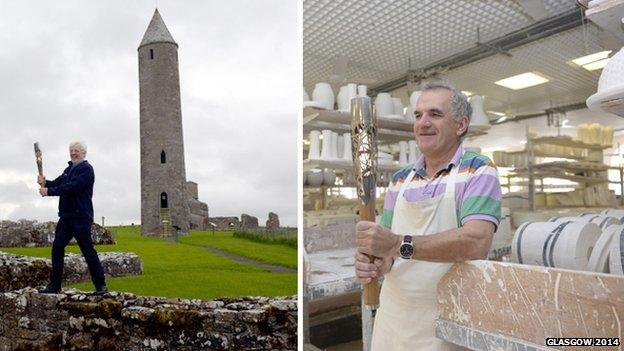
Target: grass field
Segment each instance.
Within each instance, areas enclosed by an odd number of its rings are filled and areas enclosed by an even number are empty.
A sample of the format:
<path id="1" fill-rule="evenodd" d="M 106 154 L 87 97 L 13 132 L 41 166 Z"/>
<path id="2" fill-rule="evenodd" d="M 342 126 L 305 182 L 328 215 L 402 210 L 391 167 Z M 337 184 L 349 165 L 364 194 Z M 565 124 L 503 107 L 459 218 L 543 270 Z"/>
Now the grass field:
<path id="1" fill-rule="evenodd" d="M 143 261 L 144 275 L 106 279 L 109 290 L 124 291 L 145 295 L 207 299 L 222 296 L 269 296 L 292 295 L 297 293 L 297 273 L 272 273 L 255 266 L 242 264 L 208 252 L 203 246 L 210 246 L 239 255 L 290 268 L 296 268 L 297 257 L 295 249 L 282 245 L 264 244 L 231 237 L 233 233 L 223 232 L 216 232 L 214 236 L 209 232 L 192 231 L 190 235 L 180 238 L 180 243 L 167 242 L 157 238 L 139 236 L 139 227 L 111 227 L 116 234 L 117 245 L 100 245 L 95 248 L 99 252 L 115 251 L 120 252 L 135 252 Z M 50 258 L 50 247 L 38 248 L 1 248 L 2 251 L 32 256 Z M 69 285 L 89 292 L 93 287 L 90 282 Z M 79 248 L 73 245 L 67 247 L 66 252 L 80 253 Z"/>

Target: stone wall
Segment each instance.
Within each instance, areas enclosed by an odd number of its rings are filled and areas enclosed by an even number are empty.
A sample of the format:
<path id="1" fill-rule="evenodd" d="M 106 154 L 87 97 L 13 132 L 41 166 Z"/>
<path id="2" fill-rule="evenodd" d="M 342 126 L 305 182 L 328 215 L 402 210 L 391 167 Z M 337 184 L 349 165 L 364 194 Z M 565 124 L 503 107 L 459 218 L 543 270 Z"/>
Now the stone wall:
<path id="1" fill-rule="evenodd" d="M 297 350 L 297 297 L 277 298 L 254 297 L 234 298 L 221 298 L 208 301 L 143 297 L 132 294 L 112 292 L 103 297 L 89 296 L 76 290 L 67 290 L 60 294 L 38 294 L 33 288 L 26 289 L 0 294 L 0 350 L 105 350 L 109 351 L 160 350 L 186 351 L 199 350 Z"/>
<path id="2" fill-rule="evenodd" d="M 214 223 L 216 225 L 215 229 L 222 230 L 234 229 L 238 229 L 240 226 L 240 222 L 238 218 L 239 217 L 210 217 L 209 220 L 210 223 Z"/>
<path id="3" fill-rule="evenodd" d="M 280 225 L 279 220 L 279 218 L 277 214 L 272 212 L 269 212 L 265 227 L 267 231 L 275 231 L 279 230 Z"/>
<path id="4" fill-rule="evenodd" d="M 22 219 L 17 221 L 13 221 L 5 220 L 0 222 L 0 247 L 31 247 L 50 246 L 54 238 L 55 234 L 56 222 L 40 222 Z M 91 236 L 93 244 L 116 244 L 111 232 L 98 224 L 93 223 L 91 231 Z M 75 240 L 71 240 L 70 244 L 76 244 Z"/>
<path id="5" fill-rule="evenodd" d="M 257 229 L 258 227 L 258 221 L 257 217 L 251 216 L 246 214 L 242 214 L 241 217 L 241 226 L 240 224 L 241 229 Z"/>
<path id="6" fill-rule="evenodd" d="M 49 281 L 51 269 L 51 260 L 48 259 L 17 255 L 0 252 L 0 291 L 4 292 L 28 287 L 45 286 Z M 109 252 L 98 254 L 106 276 L 115 277 L 131 275 L 139 275 L 143 272 L 141 259 L 134 253 L 126 253 Z M 88 268 L 82 256 L 74 254 L 68 254 L 65 258 L 65 262 L 63 276 L 65 282 L 73 282 L 86 281 L 90 279 Z"/>

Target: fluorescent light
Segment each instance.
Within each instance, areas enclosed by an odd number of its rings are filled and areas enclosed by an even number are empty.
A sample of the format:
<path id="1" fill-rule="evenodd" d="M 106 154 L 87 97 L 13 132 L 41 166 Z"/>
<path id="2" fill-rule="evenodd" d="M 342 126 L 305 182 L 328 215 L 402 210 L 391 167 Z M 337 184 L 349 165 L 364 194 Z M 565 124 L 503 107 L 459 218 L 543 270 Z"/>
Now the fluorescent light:
<path id="1" fill-rule="evenodd" d="M 610 59 L 608 58 L 607 58 L 587 64 L 582 66 L 584 68 L 587 70 L 592 71 L 604 68 Z"/>
<path id="2" fill-rule="evenodd" d="M 467 91 L 462 91 L 463 94 L 467 96 L 465 97 L 469 97 L 474 94 L 472 93 L 474 92 Z"/>
<path id="3" fill-rule="evenodd" d="M 493 114 L 499 116 L 505 116 L 505 113 L 494 111 L 485 111 L 491 114 Z"/>
<path id="4" fill-rule="evenodd" d="M 507 116 L 503 115 L 503 116 L 498 119 L 497 119 L 496 123 L 501 123 L 507 119 Z"/>
<path id="5" fill-rule="evenodd" d="M 609 50 L 608 51 L 604 51 L 588 55 L 572 60 L 572 62 L 580 66 L 583 66 L 587 64 L 607 58 L 609 56 L 608 55 L 613 51 Z"/>
<path id="6" fill-rule="evenodd" d="M 510 89 L 517 90 L 545 83 L 550 80 L 537 73 L 528 72 L 521 74 L 503 79 L 495 82 L 495 84 L 506 87 Z"/>

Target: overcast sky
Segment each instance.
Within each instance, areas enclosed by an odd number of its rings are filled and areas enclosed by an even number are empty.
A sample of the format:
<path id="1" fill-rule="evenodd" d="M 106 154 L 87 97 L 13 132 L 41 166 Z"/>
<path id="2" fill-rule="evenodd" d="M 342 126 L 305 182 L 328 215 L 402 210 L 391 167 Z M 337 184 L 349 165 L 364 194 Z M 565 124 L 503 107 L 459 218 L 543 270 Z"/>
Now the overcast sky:
<path id="1" fill-rule="evenodd" d="M 49 179 L 59 176 L 68 161 L 68 142 L 82 139 L 88 146 L 87 158 L 95 169 L 96 179 L 94 194 L 95 219 L 98 223 L 104 215 L 108 224 L 140 222 L 139 104 L 137 48 L 153 14 L 156 2 L 152 0 L 138 1 L 10 1 L 0 0 L 0 192 L 0 219 L 19 219 L 56 220 L 58 197 L 38 197 L 33 142 L 39 141 L 43 152 L 44 172 Z M 283 225 L 297 226 L 297 119 L 300 102 L 301 69 L 298 57 L 297 28 L 297 1 L 287 0 L 172 1 L 158 0 L 158 9 L 179 48 L 182 111 L 187 179 L 198 183 L 200 200 L 208 203 L 210 216 L 239 216 L 242 212 L 257 216 L 263 226 L 270 210 L 278 214 Z"/>

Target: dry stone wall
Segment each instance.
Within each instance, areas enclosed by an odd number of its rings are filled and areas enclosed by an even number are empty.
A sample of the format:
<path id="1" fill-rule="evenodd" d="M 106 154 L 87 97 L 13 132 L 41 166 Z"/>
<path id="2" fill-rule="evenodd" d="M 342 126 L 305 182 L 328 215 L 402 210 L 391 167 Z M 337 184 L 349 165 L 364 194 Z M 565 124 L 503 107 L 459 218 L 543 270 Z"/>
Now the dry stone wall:
<path id="1" fill-rule="evenodd" d="M 77 290 L 69 289 L 60 294 L 38 294 L 32 287 L 0 294 L 0 351 L 11 350 L 105 350 L 109 351 L 162 350 L 184 351 L 199 350 L 295 350 L 297 346 L 297 297 L 275 298 L 258 297 L 222 298 L 208 301 L 146 297 L 137 296 L 133 294 L 112 292 L 102 297 L 89 296 Z"/>
<path id="2" fill-rule="evenodd" d="M 216 225 L 215 229 L 220 229 L 225 230 L 232 229 L 236 229 L 240 227 L 240 222 L 238 218 L 239 217 L 210 217 L 209 219 L 210 223 L 212 223 Z"/>
<path id="3" fill-rule="evenodd" d="M 51 260 L 48 259 L 17 255 L 0 252 L 0 292 L 12 291 L 26 287 L 33 287 L 46 285 L 49 280 L 51 269 Z M 141 259 L 134 253 L 126 253 L 108 252 L 98 254 L 104 271 L 107 276 L 114 277 L 133 275 L 139 275 L 143 272 Z M 65 258 L 65 262 L 63 276 L 65 282 L 77 282 L 89 280 L 90 276 L 87 266 L 82 255 L 68 254 Z"/>
<path id="4" fill-rule="evenodd" d="M 0 247 L 33 247 L 50 246 L 54 238 L 55 234 L 56 222 L 39 222 L 31 220 L 23 220 L 13 221 L 5 220 L 0 222 Z M 116 244 L 113 235 L 105 228 L 93 222 L 91 232 L 91 236 L 93 244 Z M 71 240 L 70 244 L 76 244 L 75 240 Z"/>

